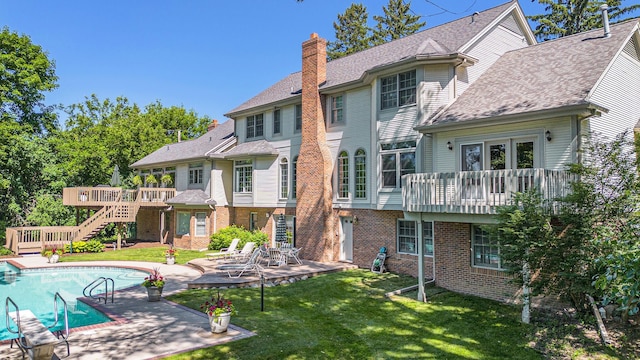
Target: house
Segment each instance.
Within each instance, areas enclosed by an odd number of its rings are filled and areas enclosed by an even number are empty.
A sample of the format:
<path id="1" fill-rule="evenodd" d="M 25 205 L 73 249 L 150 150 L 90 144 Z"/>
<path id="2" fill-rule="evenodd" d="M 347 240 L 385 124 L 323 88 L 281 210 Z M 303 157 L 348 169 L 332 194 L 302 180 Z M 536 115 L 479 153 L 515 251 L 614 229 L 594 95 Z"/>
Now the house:
<path id="1" fill-rule="evenodd" d="M 166 145 L 132 164 L 131 168 L 137 169 L 144 179 L 150 173 L 159 179 L 164 175 L 169 175 L 176 195 L 162 200 L 165 206 L 160 208 L 141 208 L 136 215 L 137 239 L 169 242 L 180 248 L 198 249 L 207 247 L 211 235 L 220 228 L 228 226 L 230 218 L 229 207 L 231 192 L 224 184 L 232 181 L 230 164 L 219 155 L 235 147 L 236 141 L 233 132 L 233 123 L 228 121 L 220 124 L 214 119 L 205 134 L 196 139 Z M 162 185 L 168 187 L 171 183 Z"/>
<path id="2" fill-rule="evenodd" d="M 276 152 L 242 152 L 233 159 L 233 192 L 234 223 L 249 226 L 257 220 L 259 227 L 272 232 L 275 214 L 285 214 L 304 258 L 322 261 L 347 261 L 369 268 L 380 247 L 386 247 L 390 256 L 386 265 L 392 271 L 414 274 L 421 273 L 438 285 L 451 290 L 504 301 L 514 300 L 516 292 L 501 268 L 499 246 L 479 225 L 492 223 L 496 207 L 507 203 L 513 192 L 537 186 L 550 198 L 566 191 L 567 177 L 563 165 L 579 159 L 580 135 L 595 131 L 610 135 L 634 126 L 640 117 L 640 77 L 638 21 L 632 20 L 611 26 L 608 36 L 601 29 L 537 44 L 518 3 L 514 1 L 336 60 L 326 63 L 326 41 L 314 34 L 302 46 L 302 71 L 290 75 L 225 114 L 233 120 L 239 147 L 260 148 L 269 144 Z"/>

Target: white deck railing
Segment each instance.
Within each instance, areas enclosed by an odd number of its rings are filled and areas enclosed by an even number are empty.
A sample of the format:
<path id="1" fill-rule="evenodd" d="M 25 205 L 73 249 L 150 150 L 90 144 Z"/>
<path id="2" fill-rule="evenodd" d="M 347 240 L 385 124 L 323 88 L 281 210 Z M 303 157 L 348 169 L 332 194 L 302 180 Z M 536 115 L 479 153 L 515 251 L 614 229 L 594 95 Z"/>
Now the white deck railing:
<path id="1" fill-rule="evenodd" d="M 423 212 L 477 214 L 495 214 L 497 206 L 509 204 L 515 192 L 523 192 L 531 188 L 537 188 L 542 194 L 544 198 L 552 200 L 567 194 L 571 175 L 564 171 L 541 169 L 516 169 L 508 170 L 467 171 L 439 173 L 422 173 L 405 175 L 402 179 L 403 210 L 409 212 Z"/>

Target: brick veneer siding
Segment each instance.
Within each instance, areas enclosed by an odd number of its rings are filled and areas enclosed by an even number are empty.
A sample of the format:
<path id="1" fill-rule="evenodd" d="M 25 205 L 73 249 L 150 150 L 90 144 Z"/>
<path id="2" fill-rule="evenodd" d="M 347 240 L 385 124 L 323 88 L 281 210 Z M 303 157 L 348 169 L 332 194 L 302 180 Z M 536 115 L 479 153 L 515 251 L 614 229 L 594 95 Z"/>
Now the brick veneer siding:
<path id="1" fill-rule="evenodd" d="M 357 209 L 336 211 L 337 221 L 336 233 L 339 234 L 339 230 L 340 224 L 339 217 L 344 216 L 356 217 L 357 221 L 353 225 L 353 263 L 363 268 L 371 268 L 372 263 L 381 247 L 386 247 L 388 257 L 386 263 L 387 270 L 394 272 L 417 276 L 418 272 L 418 259 L 417 255 L 397 253 L 397 220 L 404 218 L 403 211 L 392 211 Z M 432 278 L 432 258 L 425 255 L 425 278 Z M 339 243 L 339 236 L 337 240 Z"/>
<path id="2" fill-rule="evenodd" d="M 150 209 L 140 208 L 137 214 L 136 219 L 136 238 L 141 240 L 150 241 L 160 241 L 160 210 L 156 209 Z"/>
<path id="3" fill-rule="evenodd" d="M 436 285 L 457 292 L 479 296 L 500 301 L 512 302 L 517 301 L 518 288 L 514 285 L 508 283 L 509 277 L 504 272 L 492 269 L 476 268 L 471 265 L 471 224 L 463 223 L 434 222 L 434 242 L 436 261 Z"/>
<path id="4" fill-rule="evenodd" d="M 173 224 L 170 226 L 174 234 L 173 243 L 174 246 L 178 248 L 195 250 L 207 248 L 210 241 L 210 235 L 212 234 L 213 226 L 213 220 L 212 218 L 213 212 L 210 208 L 202 209 L 176 209 L 173 213 Z M 181 235 L 175 234 L 177 226 L 175 222 L 177 217 L 176 212 L 190 212 L 190 229 L 189 234 Z M 196 219 L 194 214 L 204 212 L 206 215 L 205 223 L 207 228 L 206 235 L 202 236 L 195 236 Z"/>
<path id="5" fill-rule="evenodd" d="M 316 34 L 312 34 L 310 39 L 302 43 L 302 113 L 301 146 L 297 164 L 297 198 L 296 217 L 298 246 L 304 247 L 304 258 L 319 261 L 329 261 L 338 260 L 335 256 L 338 244 L 334 241 L 334 226 L 335 222 L 332 207 L 332 160 L 330 151 L 326 141 L 326 135 L 324 117 L 324 100 L 319 93 L 318 86 L 326 80 L 326 40 L 319 38 Z"/>
<path id="6" fill-rule="evenodd" d="M 273 245 L 275 234 L 274 235 L 275 223 L 279 214 L 291 215 L 295 215 L 295 208 L 235 208 L 235 216 L 233 219 L 233 224 L 244 227 L 245 229 L 249 229 L 250 225 L 250 214 L 253 212 L 257 213 L 257 228 L 267 234 L 271 240 L 271 245 Z M 265 216 L 269 212 L 269 217 Z"/>

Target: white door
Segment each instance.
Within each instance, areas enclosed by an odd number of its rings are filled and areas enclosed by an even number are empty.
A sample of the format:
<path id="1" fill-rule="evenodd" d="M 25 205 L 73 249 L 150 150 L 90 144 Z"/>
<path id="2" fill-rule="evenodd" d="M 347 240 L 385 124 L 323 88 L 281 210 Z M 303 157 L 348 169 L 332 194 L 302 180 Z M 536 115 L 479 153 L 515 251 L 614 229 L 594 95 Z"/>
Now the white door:
<path id="1" fill-rule="evenodd" d="M 352 237 L 353 229 L 353 217 L 340 217 L 340 261 L 353 261 L 353 241 Z"/>

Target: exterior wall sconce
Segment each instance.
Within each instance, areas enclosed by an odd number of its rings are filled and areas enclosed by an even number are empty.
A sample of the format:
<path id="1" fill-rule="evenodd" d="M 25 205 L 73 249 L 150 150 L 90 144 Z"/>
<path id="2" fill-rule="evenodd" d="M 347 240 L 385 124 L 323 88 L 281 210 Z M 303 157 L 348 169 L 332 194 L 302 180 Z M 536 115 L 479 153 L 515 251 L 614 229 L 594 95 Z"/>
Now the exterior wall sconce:
<path id="1" fill-rule="evenodd" d="M 453 145 L 449 140 L 447 143 L 447 147 L 449 150 L 453 150 Z"/>
<path id="2" fill-rule="evenodd" d="M 266 212 L 266 218 L 269 218 L 270 217 L 270 213 L 268 212 Z"/>
<path id="3" fill-rule="evenodd" d="M 552 138 L 551 134 L 549 130 L 548 129 L 545 133 L 545 136 L 546 140 L 550 142 L 552 139 Z"/>
<path id="4" fill-rule="evenodd" d="M 358 218 L 355 214 L 353 217 L 353 223 L 354 225 L 357 224 L 359 219 Z"/>

